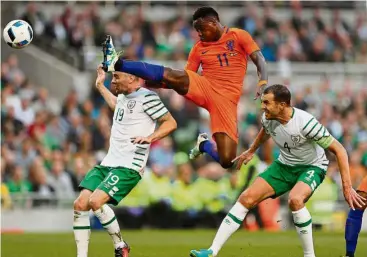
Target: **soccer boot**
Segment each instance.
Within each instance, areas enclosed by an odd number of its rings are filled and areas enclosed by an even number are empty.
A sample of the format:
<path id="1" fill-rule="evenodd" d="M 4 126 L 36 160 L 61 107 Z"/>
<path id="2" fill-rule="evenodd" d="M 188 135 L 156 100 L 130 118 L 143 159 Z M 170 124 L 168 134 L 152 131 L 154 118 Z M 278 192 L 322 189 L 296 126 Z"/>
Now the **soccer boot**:
<path id="1" fill-rule="evenodd" d="M 190 253 L 190 257 L 214 257 L 213 252 L 212 250 L 208 249 L 203 249 L 199 250 L 191 250 Z"/>
<path id="2" fill-rule="evenodd" d="M 202 142 L 209 140 L 208 137 L 209 136 L 205 133 L 199 134 L 196 145 L 193 149 L 190 150 L 189 157 L 191 160 L 195 159 L 202 154 L 199 147 Z"/>
<path id="3" fill-rule="evenodd" d="M 128 244 L 124 241 L 125 245 L 124 247 L 120 247 L 116 249 L 115 250 L 115 257 L 127 257 L 129 256 L 130 248 Z"/>
<path id="4" fill-rule="evenodd" d="M 112 37 L 109 35 L 107 35 L 105 40 L 103 44 L 102 43 L 103 58 L 102 67 L 105 72 L 110 72 L 115 71 L 115 67 L 114 69 L 115 64 L 118 60 L 120 55 L 122 55 L 122 51 L 118 53 L 114 47 L 112 40 Z"/>

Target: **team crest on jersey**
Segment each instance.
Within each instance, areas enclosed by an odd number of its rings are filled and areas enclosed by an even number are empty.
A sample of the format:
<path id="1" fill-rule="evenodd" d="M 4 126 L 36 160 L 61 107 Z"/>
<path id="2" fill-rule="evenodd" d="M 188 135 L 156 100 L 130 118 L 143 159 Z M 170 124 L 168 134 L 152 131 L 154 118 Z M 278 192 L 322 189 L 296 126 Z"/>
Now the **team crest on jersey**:
<path id="1" fill-rule="evenodd" d="M 234 51 L 234 40 L 230 40 L 226 41 L 226 46 L 229 51 Z"/>
<path id="2" fill-rule="evenodd" d="M 293 141 L 294 145 L 295 145 L 299 144 L 301 139 L 299 135 L 291 135 L 291 140 Z"/>
<path id="3" fill-rule="evenodd" d="M 127 104 L 128 109 L 130 109 L 130 110 L 134 108 L 136 104 L 136 101 L 134 100 L 130 100 Z"/>

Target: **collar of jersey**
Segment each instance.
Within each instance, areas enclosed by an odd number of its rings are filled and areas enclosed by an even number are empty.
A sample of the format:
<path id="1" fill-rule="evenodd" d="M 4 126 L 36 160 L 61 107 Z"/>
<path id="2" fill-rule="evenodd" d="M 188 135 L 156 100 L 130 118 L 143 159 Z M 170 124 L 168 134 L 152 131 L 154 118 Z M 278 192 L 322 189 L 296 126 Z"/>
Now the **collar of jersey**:
<path id="1" fill-rule="evenodd" d="M 283 124 L 279 122 L 279 124 L 283 126 L 284 127 L 288 126 L 289 123 L 290 125 L 291 120 L 294 118 L 295 112 L 296 111 L 294 107 L 292 107 L 292 115 L 289 121 L 285 124 Z"/>
<path id="2" fill-rule="evenodd" d="M 229 31 L 229 27 L 225 26 L 223 27 L 224 31 L 220 38 L 221 39 L 216 40 L 218 41 L 210 42 L 202 42 L 201 40 L 202 45 L 206 46 L 211 45 L 212 45 L 220 43 L 223 38 Z"/>
<path id="3" fill-rule="evenodd" d="M 125 95 L 126 98 L 130 98 L 135 97 L 139 95 L 143 92 L 142 87 L 139 87 L 137 90 L 127 95 Z"/>

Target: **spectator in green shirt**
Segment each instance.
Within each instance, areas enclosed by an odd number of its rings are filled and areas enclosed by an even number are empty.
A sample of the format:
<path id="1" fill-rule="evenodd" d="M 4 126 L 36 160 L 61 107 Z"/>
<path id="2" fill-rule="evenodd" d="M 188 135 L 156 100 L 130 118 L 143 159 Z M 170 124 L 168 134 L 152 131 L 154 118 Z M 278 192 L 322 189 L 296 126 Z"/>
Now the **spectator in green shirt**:
<path id="1" fill-rule="evenodd" d="M 16 165 L 13 169 L 11 175 L 11 179 L 7 182 L 7 186 L 9 190 L 10 193 L 19 193 L 30 192 L 32 188 L 31 183 L 24 178 L 24 175 L 22 166 Z"/>

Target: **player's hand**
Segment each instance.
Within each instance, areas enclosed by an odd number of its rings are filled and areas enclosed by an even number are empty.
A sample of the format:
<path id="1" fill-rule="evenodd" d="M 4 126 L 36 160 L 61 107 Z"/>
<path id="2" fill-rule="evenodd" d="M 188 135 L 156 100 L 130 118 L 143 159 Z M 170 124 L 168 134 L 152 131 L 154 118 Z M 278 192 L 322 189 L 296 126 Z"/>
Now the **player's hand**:
<path id="1" fill-rule="evenodd" d="M 343 192 L 345 199 L 350 207 L 350 209 L 351 207 L 354 211 L 356 206 L 357 207 L 362 208 L 366 203 L 366 199 L 360 195 L 350 186 L 343 186 Z"/>
<path id="2" fill-rule="evenodd" d="M 135 144 L 150 144 L 152 141 L 152 139 L 148 137 L 132 137 L 131 140 L 132 143 Z"/>
<path id="3" fill-rule="evenodd" d="M 267 85 L 265 84 L 263 85 L 259 87 L 258 86 L 258 90 L 254 98 L 254 100 L 257 100 L 260 96 L 261 98 L 261 96 Z"/>
<path id="4" fill-rule="evenodd" d="M 105 72 L 102 68 L 102 65 L 100 64 L 97 69 L 97 77 L 95 85 L 97 86 L 104 83 L 105 79 Z"/>
<path id="5" fill-rule="evenodd" d="M 248 151 L 245 151 L 234 159 L 232 161 L 233 163 L 237 161 L 237 163 L 236 168 L 239 169 L 241 168 L 242 164 L 246 164 L 245 165 L 252 159 L 254 154 L 256 153 L 251 150 L 246 150 Z"/>

